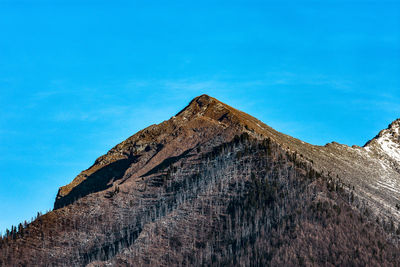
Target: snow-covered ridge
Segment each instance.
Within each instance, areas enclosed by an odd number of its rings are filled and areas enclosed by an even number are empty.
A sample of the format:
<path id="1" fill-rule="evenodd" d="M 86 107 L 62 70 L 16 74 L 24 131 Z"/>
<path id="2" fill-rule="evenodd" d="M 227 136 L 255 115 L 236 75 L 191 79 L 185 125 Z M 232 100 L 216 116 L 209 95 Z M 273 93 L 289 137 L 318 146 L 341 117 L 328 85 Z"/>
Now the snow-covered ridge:
<path id="1" fill-rule="evenodd" d="M 368 151 L 372 147 L 380 153 L 378 154 L 383 154 L 393 160 L 400 164 L 400 119 L 399 119 L 390 124 L 388 128 L 381 131 L 378 136 L 373 139 L 366 147 Z"/>
<path id="2" fill-rule="evenodd" d="M 392 140 L 388 138 L 384 138 L 382 139 L 378 139 L 377 142 L 380 146 L 383 151 L 390 157 L 400 163 L 400 146 L 399 144 L 392 141 Z"/>

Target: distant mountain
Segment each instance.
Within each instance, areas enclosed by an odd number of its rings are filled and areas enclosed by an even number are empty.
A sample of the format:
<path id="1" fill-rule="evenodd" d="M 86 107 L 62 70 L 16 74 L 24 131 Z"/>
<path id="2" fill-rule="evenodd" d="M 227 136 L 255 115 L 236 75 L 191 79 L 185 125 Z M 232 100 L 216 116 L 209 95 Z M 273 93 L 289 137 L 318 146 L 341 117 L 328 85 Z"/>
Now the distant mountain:
<path id="1" fill-rule="evenodd" d="M 83 171 L 69 184 L 60 188 L 52 211 L 35 219 L 31 223 L 14 228 L 0 241 L 0 266 L 267 266 L 337 266 L 400 266 L 399 238 L 400 232 L 400 120 L 396 120 L 363 147 L 342 145 L 334 142 L 323 146 L 315 146 L 276 131 L 253 117 L 206 95 L 194 98 L 180 113 L 168 120 L 140 131 L 98 158 L 91 167 Z"/>

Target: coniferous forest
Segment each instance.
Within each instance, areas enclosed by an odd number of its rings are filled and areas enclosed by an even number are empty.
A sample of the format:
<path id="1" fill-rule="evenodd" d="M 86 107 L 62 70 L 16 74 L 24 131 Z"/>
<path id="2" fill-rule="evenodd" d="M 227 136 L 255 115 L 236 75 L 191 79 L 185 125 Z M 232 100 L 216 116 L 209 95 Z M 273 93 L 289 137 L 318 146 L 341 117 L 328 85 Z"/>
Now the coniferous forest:
<path id="1" fill-rule="evenodd" d="M 185 152 L 185 156 L 164 162 L 148 175 L 143 177 L 134 189 L 124 190 L 115 185 L 103 198 L 80 199 L 69 205 L 40 216 L 30 223 L 13 228 L 0 240 L 0 266 L 58 265 L 62 266 L 87 265 L 100 266 L 109 263 L 120 266 L 172 266 L 204 265 L 221 266 L 262 266 L 269 265 L 280 266 L 297 265 L 301 266 L 342 265 L 360 266 L 365 265 L 400 265 L 400 253 L 397 247 L 399 235 L 398 225 L 374 217 L 366 204 L 355 196 L 353 185 L 343 183 L 340 178 L 315 171 L 310 162 L 295 152 L 290 153 L 268 138 L 257 141 L 246 133 L 236 137 L 230 142 L 215 146 L 199 146 Z"/>

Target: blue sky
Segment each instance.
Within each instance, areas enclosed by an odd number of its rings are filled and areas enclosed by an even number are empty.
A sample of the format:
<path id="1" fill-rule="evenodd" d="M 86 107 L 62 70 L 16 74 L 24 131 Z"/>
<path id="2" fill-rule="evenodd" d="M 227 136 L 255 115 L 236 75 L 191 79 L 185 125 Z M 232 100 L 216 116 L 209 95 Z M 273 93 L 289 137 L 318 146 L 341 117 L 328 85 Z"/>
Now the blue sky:
<path id="1" fill-rule="evenodd" d="M 400 115 L 400 5 L 398 1 L 315 1 L 192 1 L 0 1 L 0 231 L 34 216 L 36 212 L 51 209 L 59 186 L 68 183 L 82 170 L 90 166 L 98 156 L 144 127 L 168 119 L 186 105 L 193 97 L 205 93 L 255 116 L 276 129 L 313 144 L 322 145 L 333 140 L 350 145 L 362 145 Z"/>

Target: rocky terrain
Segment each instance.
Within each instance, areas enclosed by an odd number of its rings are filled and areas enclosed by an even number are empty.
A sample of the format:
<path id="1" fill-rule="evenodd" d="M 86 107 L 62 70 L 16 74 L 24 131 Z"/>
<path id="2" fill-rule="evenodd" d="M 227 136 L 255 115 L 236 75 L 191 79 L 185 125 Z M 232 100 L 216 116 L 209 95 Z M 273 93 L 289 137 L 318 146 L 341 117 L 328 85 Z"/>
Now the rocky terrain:
<path id="1" fill-rule="evenodd" d="M 83 171 L 69 184 L 60 188 L 52 211 L 27 224 L 14 227 L 0 241 L 0 266 L 189 266 L 206 265 L 219 266 L 234 265 L 246 266 L 285 265 L 330 266 L 334 265 L 371 266 L 400 266 L 399 238 L 400 234 L 400 120 L 396 120 L 363 147 L 349 146 L 333 143 L 322 146 L 315 146 L 278 132 L 255 118 L 203 94 L 192 100 L 187 107 L 169 120 L 142 130 L 116 146 L 95 161 L 91 167 Z"/>

